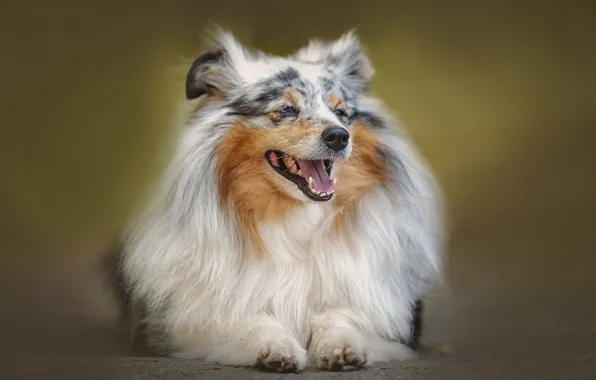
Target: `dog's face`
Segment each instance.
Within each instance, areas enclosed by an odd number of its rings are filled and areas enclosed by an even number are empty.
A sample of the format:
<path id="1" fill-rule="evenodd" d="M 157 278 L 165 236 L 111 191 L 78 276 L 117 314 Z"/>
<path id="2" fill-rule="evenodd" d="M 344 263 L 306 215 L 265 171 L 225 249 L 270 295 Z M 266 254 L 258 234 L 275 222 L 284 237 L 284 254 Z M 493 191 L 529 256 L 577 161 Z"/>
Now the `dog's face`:
<path id="1" fill-rule="evenodd" d="M 354 35 L 350 33 L 333 43 L 312 42 L 289 58 L 272 57 L 259 52 L 248 52 L 229 35 L 222 35 L 217 45 L 194 62 L 188 74 L 186 92 L 189 99 L 205 95 L 212 98 L 228 110 L 228 114 L 237 116 L 219 147 L 219 161 L 222 172 L 222 185 L 237 193 L 252 196 L 268 197 L 274 194 L 284 194 L 301 201 L 327 201 L 333 198 L 338 166 L 344 160 L 349 158 L 352 150 L 351 123 L 356 113 L 358 97 L 366 91 L 374 72 Z"/>

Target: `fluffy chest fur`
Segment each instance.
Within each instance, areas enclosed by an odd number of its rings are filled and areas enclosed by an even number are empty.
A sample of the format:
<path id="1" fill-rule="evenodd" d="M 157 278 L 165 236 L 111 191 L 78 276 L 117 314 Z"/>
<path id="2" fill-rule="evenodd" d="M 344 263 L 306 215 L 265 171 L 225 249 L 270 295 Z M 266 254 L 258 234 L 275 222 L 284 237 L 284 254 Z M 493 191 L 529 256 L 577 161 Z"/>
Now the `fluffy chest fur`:
<path id="1" fill-rule="evenodd" d="M 409 314 L 407 279 L 399 280 L 400 253 L 397 244 L 394 252 L 390 249 L 380 249 L 376 238 L 389 238 L 381 220 L 372 218 L 366 219 L 367 215 L 355 215 L 357 224 L 363 226 L 357 231 L 334 229 L 337 218 L 341 218 L 340 209 L 333 205 L 308 204 L 296 209 L 283 222 L 261 223 L 258 230 L 264 244 L 265 255 L 256 255 L 246 252 L 247 260 L 243 260 L 237 276 L 231 275 L 232 281 L 207 285 L 218 289 L 222 301 L 228 302 L 228 316 L 240 318 L 265 312 L 274 315 L 305 344 L 308 339 L 310 318 L 327 308 L 348 308 L 360 316 L 365 329 L 386 336 L 395 335 L 395 330 L 406 332 L 406 323 L 400 328 L 395 325 L 396 321 L 407 321 Z M 372 197 L 362 200 L 363 206 L 370 210 L 376 204 L 381 209 L 383 205 Z"/>

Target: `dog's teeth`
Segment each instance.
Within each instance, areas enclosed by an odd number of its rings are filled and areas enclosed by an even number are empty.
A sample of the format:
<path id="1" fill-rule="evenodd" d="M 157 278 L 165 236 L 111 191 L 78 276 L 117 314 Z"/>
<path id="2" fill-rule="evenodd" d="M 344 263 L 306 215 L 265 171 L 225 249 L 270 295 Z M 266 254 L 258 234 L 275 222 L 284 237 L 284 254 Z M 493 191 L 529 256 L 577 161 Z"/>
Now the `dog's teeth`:
<path id="1" fill-rule="evenodd" d="M 293 157 L 291 156 L 289 156 L 284 158 L 284 162 L 289 172 L 293 174 L 300 174 L 297 172 L 297 168 L 296 163 Z"/>
<path id="2" fill-rule="evenodd" d="M 314 181 L 312 177 L 309 177 L 308 181 L 309 187 L 311 187 L 312 189 L 313 183 Z"/>
<path id="3" fill-rule="evenodd" d="M 321 194 L 320 192 L 320 196 L 327 196 L 327 193 L 326 192 L 322 192 Z"/>
<path id="4" fill-rule="evenodd" d="M 337 182 L 337 178 L 334 178 L 333 181 L 333 185 L 335 186 Z"/>
<path id="5" fill-rule="evenodd" d="M 334 193 L 334 191 L 332 188 L 328 193 L 328 195 L 330 195 Z"/>
<path id="6" fill-rule="evenodd" d="M 300 175 L 302 175 L 301 169 L 298 169 L 298 170 L 297 174 Z"/>

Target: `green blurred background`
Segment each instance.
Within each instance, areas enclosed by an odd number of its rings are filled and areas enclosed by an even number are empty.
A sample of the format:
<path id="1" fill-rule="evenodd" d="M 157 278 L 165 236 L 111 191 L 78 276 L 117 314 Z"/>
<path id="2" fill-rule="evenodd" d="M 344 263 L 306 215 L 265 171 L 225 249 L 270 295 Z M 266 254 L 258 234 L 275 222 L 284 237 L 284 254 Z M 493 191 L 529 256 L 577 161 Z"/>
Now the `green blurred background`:
<path id="1" fill-rule="evenodd" d="M 595 264 L 596 222 L 596 5 L 588 1 L 497 2 L 315 1 L 288 2 L 254 1 L 99 1 L 87 3 L 62 0 L 50 2 L 22 0 L 0 4 L 1 81 L 0 200 L 0 294 L 4 300 L 0 322 L 11 349 L 124 354 L 116 324 L 117 311 L 97 268 L 108 247 L 113 243 L 140 194 L 167 162 L 177 130 L 170 121 L 183 94 L 184 65 L 204 49 L 202 33 L 215 22 L 233 31 L 242 43 L 280 54 L 290 53 L 314 37 L 333 39 L 356 27 L 376 68 L 373 90 L 395 110 L 442 182 L 448 201 L 450 238 L 447 274 L 449 288 L 438 292 L 429 312 L 426 340 L 431 344 L 449 342 L 458 352 L 498 351 L 531 325 L 533 338 L 523 340 L 529 351 L 556 329 L 575 347 L 586 331 L 596 331 L 596 280 L 592 272 Z"/>

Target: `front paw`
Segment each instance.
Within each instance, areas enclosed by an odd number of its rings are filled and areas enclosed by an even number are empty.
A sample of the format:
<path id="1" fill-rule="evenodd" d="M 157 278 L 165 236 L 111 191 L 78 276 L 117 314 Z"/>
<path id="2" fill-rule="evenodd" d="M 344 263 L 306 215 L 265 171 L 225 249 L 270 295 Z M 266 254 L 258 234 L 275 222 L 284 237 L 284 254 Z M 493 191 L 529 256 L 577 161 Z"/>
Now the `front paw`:
<path id="1" fill-rule="evenodd" d="M 344 328 L 335 328 L 326 331 L 312 343 L 315 343 L 311 349 L 311 358 L 315 365 L 321 370 L 340 371 L 344 369 L 344 367 L 349 366 L 356 368 L 364 366 L 367 362 L 367 352 L 361 335 L 355 330 Z"/>
<path id="2" fill-rule="evenodd" d="M 296 373 L 302 371 L 306 365 L 307 359 L 306 349 L 305 351 L 294 338 L 281 338 L 280 340 L 264 343 L 258 354 L 255 366 L 260 369 L 278 372 L 292 372 Z"/>

